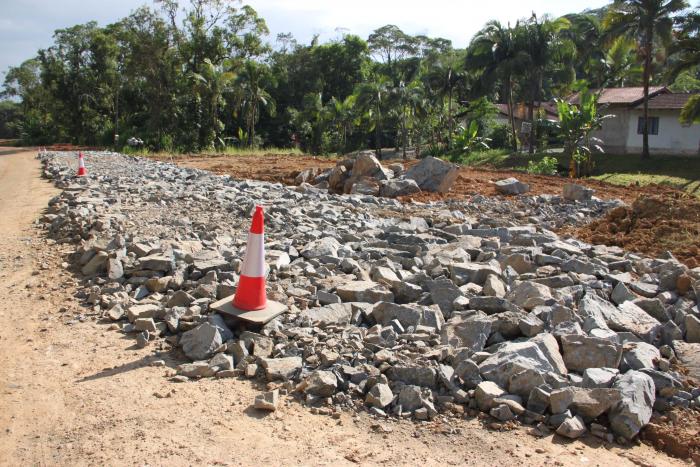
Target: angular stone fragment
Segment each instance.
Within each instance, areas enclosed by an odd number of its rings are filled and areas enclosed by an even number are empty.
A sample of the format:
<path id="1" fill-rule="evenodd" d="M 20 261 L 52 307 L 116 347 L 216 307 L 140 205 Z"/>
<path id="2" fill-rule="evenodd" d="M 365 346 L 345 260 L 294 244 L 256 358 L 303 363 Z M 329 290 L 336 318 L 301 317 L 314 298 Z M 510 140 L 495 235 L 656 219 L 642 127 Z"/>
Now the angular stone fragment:
<path id="1" fill-rule="evenodd" d="M 330 256 L 337 257 L 337 252 L 340 247 L 340 243 L 333 237 L 326 237 L 313 241 L 307 244 L 301 252 L 302 256 L 307 259 L 311 259 L 323 256 Z"/>
<path id="2" fill-rule="evenodd" d="M 279 389 L 274 389 L 274 390 L 263 393 L 256 396 L 254 403 L 254 408 L 261 410 L 271 411 L 275 411 L 279 404 Z"/>
<path id="3" fill-rule="evenodd" d="M 583 373 L 583 378 L 582 387 L 587 388 L 610 388 L 620 371 L 616 368 L 588 368 Z"/>
<path id="4" fill-rule="evenodd" d="M 634 342 L 625 344 L 623 349 L 622 358 L 620 365 L 620 369 L 624 372 L 630 369 L 635 370 L 640 370 L 645 368 L 656 369 L 656 362 L 661 359 L 660 351 L 653 345 L 642 342 Z"/>
<path id="5" fill-rule="evenodd" d="M 325 371 L 319 370 L 313 372 L 310 376 L 305 379 L 301 386 L 306 394 L 309 394 L 321 397 L 328 397 L 334 394 L 337 388 L 338 382 L 334 373 L 330 371 Z"/>
<path id="6" fill-rule="evenodd" d="M 203 323 L 195 328 L 182 334 L 182 336 L 179 342 L 186 356 L 193 360 L 205 360 L 211 357 L 216 349 L 220 347 L 223 342 L 222 337 L 217 327 L 209 323 Z"/>
<path id="7" fill-rule="evenodd" d="M 563 199 L 570 201 L 589 201 L 592 197 L 595 192 L 595 190 L 586 187 L 581 185 L 573 184 L 569 183 L 564 185 L 563 192 Z"/>
<path id="8" fill-rule="evenodd" d="M 475 352 L 482 351 L 491 332 L 492 321 L 482 314 L 467 318 L 461 317 L 455 317 L 449 320 L 443 327 L 441 334 L 441 339 L 442 343 L 456 348 L 465 347 Z"/>
<path id="9" fill-rule="evenodd" d="M 336 292 L 343 302 L 355 302 L 376 303 L 381 301 L 392 302 L 394 298 L 393 294 L 380 284 L 370 281 L 353 281 L 341 285 L 336 288 Z"/>
<path id="10" fill-rule="evenodd" d="M 437 377 L 436 372 L 433 368 L 417 367 L 394 366 L 388 370 L 387 375 L 390 380 L 395 381 L 400 381 L 406 384 L 417 386 L 432 388 L 435 388 L 437 383 Z"/>
<path id="11" fill-rule="evenodd" d="M 301 357 L 285 357 L 281 358 L 261 358 L 260 361 L 262 366 L 265 371 L 265 375 L 268 381 L 281 380 L 288 380 L 294 377 L 298 371 L 302 366 L 302 361 Z"/>
<path id="12" fill-rule="evenodd" d="M 490 381 L 484 381 L 477 386 L 475 392 L 475 396 L 478 407 L 482 411 L 489 411 L 493 406 L 493 400 L 505 394 L 504 390 L 496 384 Z"/>
<path id="13" fill-rule="evenodd" d="M 614 433 L 628 440 L 633 439 L 650 420 L 655 399 L 655 386 L 651 377 L 638 371 L 630 371 L 615 380 L 613 388 L 619 390 L 622 398 L 620 402 L 613 407 L 608 415 L 610 426 Z"/>
<path id="14" fill-rule="evenodd" d="M 409 179 L 393 179 L 380 182 L 380 188 L 379 195 L 383 197 L 393 198 L 401 196 L 406 196 L 422 192 L 416 181 Z"/>
<path id="15" fill-rule="evenodd" d="M 560 375 L 566 374 L 567 370 L 558 349 L 558 345 L 554 337 L 548 334 L 542 334 L 540 340 L 532 339 L 526 342 L 508 342 L 491 356 L 482 362 L 479 366 L 482 375 L 486 380 L 495 382 L 501 387 L 509 387 L 511 379 L 525 370 L 529 370 L 537 374 L 546 374 L 550 372 Z"/>
<path id="16" fill-rule="evenodd" d="M 559 389 L 552 391 L 550 395 L 550 402 L 552 413 L 561 413 L 569 409 L 578 414 L 589 419 L 593 419 L 603 414 L 620 401 L 620 392 L 616 389 L 598 388 L 590 389 L 574 387 L 566 387 L 568 388 Z"/>
<path id="17" fill-rule="evenodd" d="M 585 434 L 587 431 L 585 424 L 582 418 L 578 415 L 567 419 L 557 428 L 556 433 L 567 438 L 574 439 L 578 438 Z"/>
<path id="18" fill-rule="evenodd" d="M 196 362 L 183 364 L 178 366 L 178 374 L 190 378 L 196 378 L 209 377 L 214 376 L 215 370 L 210 367 L 207 361 L 194 361 Z"/>
<path id="19" fill-rule="evenodd" d="M 383 409 L 389 405 L 393 400 L 394 396 L 390 388 L 387 384 L 379 383 L 372 386 L 365 399 L 365 403 L 371 407 Z"/>
<path id="20" fill-rule="evenodd" d="M 352 307 L 348 304 L 337 303 L 318 308 L 311 308 L 303 311 L 301 315 L 309 318 L 314 326 L 324 327 L 332 325 L 341 325 L 348 324 L 352 317 Z"/>
<path id="21" fill-rule="evenodd" d="M 501 194 L 508 195 L 516 195 L 523 194 L 529 191 L 530 189 L 529 185 L 521 182 L 515 178 L 511 177 L 506 179 L 497 181 L 495 185 L 497 192 Z"/>
<path id="22" fill-rule="evenodd" d="M 500 265 L 496 262 L 490 263 L 457 263 L 449 265 L 450 276 L 453 281 L 459 286 L 469 283 L 475 283 L 480 285 L 484 284 L 488 276 L 492 274 L 498 276 L 502 273 Z"/>
<path id="23" fill-rule="evenodd" d="M 105 269 L 107 262 L 108 258 L 108 254 L 103 251 L 98 251 L 87 264 L 84 265 L 81 270 L 82 274 L 86 276 L 89 276 L 97 274 L 101 272 Z"/>

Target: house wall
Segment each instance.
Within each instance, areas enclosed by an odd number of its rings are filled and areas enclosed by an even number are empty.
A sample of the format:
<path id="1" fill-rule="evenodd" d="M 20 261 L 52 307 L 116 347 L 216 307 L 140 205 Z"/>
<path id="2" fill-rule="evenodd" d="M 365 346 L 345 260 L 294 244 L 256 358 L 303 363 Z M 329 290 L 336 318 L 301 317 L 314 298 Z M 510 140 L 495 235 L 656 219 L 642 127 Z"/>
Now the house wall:
<path id="1" fill-rule="evenodd" d="M 614 117 L 604 120 L 602 129 L 593 133 L 593 136 L 602 140 L 601 145 L 606 153 L 619 154 L 623 154 L 627 152 L 628 128 L 630 117 L 630 110 L 624 107 L 619 106 L 609 106 L 603 113 L 607 115 L 614 115 Z"/>
<path id="2" fill-rule="evenodd" d="M 678 121 L 680 110 L 650 110 L 649 117 L 659 117 L 659 126 L 658 135 L 649 135 L 650 153 L 661 155 L 683 155 L 700 156 L 700 123 L 685 127 Z M 637 133 L 638 120 L 644 113 L 640 110 L 631 110 L 627 119 L 626 144 L 626 153 L 633 154 L 642 154 L 643 136 Z"/>

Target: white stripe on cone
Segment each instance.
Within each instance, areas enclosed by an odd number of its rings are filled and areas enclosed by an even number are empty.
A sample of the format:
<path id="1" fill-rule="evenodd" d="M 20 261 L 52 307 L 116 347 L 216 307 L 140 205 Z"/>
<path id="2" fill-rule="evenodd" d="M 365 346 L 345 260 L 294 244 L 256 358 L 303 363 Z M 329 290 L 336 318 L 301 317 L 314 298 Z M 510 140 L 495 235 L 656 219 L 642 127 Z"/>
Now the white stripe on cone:
<path id="1" fill-rule="evenodd" d="M 84 164 L 84 160 L 82 154 L 79 158 L 79 168 L 85 168 Z"/>
<path id="2" fill-rule="evenodd" d="M 265 276 L 265 267 L 264 238 L 264 234 L 248 233 L 248 241 L 244 261 L 241 272 L 241 275 L 252 277 L 261 277 Z"/>

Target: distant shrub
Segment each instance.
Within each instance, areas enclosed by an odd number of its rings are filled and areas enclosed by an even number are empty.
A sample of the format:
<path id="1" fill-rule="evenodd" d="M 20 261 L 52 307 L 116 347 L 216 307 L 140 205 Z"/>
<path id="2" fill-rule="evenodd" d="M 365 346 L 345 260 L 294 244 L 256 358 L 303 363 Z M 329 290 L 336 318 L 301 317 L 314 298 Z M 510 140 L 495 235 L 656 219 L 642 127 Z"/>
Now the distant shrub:
<path id="1" fill-rule="evenodd" d="M 555 175 L 557 172 L 558 160 L 554 157 L 546 156 L 538 162 L 533 161 L 529 161 L 527 169 L 527 172 L 531 174 L 548 175 Z"/>
<path id="2" fill-rule="evenodd" d="M 494 149 L 508 149 L 512 148 L 512 134 L 510 126 L 506 124 L 500 124 L 494 126 L 491 131 L 489 135 L 491 142 L 490 146 Z"/>

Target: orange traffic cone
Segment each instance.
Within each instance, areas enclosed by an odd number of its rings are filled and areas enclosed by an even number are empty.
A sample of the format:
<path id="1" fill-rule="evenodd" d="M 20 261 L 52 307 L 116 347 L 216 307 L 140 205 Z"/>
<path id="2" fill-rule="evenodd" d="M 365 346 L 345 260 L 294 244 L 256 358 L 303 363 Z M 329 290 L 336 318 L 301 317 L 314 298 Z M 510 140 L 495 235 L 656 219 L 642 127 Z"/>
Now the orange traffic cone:
<path id="1" fill-rule="evenodd" d="M 84 160 L 82 153 L 83 152 L 79 152 L 79 166 L 77 174 L 77 176 L 86 176 L 87 172 L 85 167 Z"/>
<path id="2" fill-rule="evenodd" d="M 256 206 L 249 233 L 245 256 L 237 289 L 233 301 L 233 305 L 240 310 L 251 311 L 263 310 L 266 306 L 267 300 L 265 286 L 265 260 L 264 237 L 264 215 L 262 206 Z"/>

